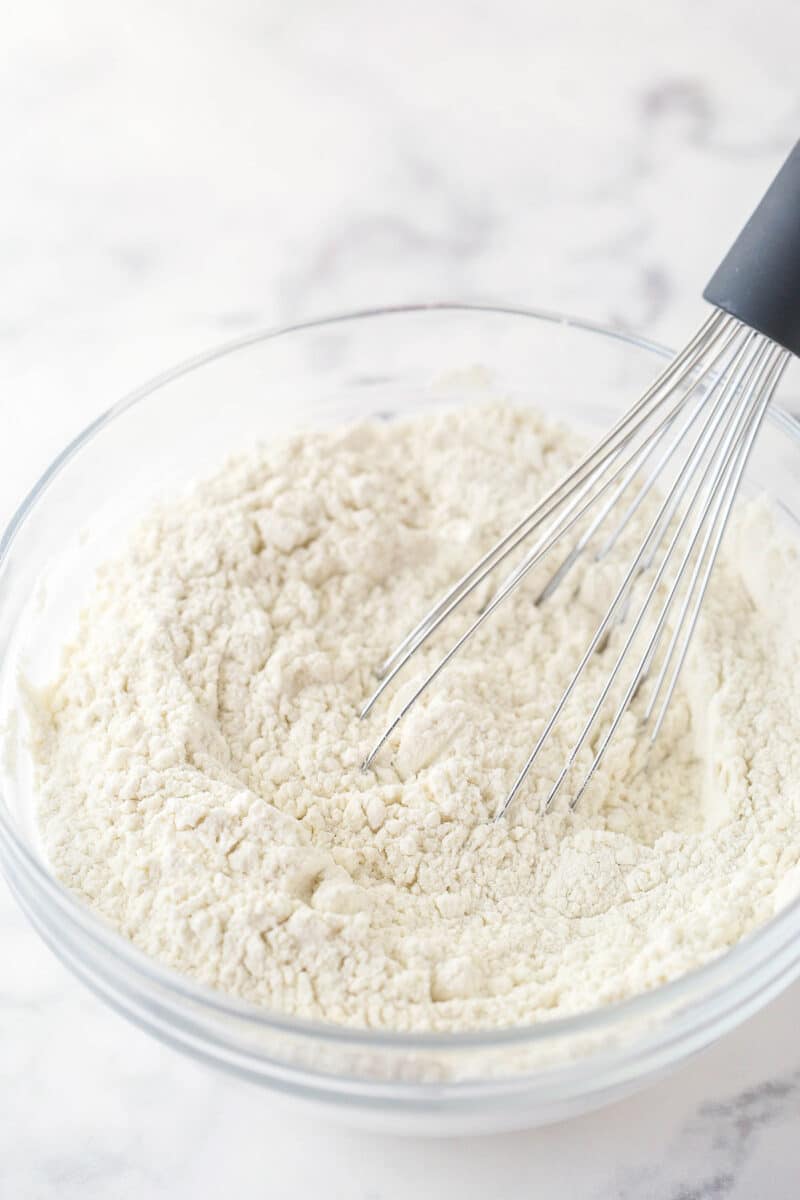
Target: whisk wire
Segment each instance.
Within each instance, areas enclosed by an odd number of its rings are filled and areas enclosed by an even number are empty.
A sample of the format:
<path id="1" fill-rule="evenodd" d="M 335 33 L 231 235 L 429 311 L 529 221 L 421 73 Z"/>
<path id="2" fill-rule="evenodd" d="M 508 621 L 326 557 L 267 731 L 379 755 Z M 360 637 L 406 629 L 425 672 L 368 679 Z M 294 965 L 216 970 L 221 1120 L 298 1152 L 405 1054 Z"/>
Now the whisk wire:
<path id="1" fill-rule="evenodd" d="M 572 528 L 614 480 L 616 473 L 575 512 L 575 502 L 545 532 L 542 537 L 469 626 L 428 674 L 401 708 L 364 760 L 363 767 L 368 768 L 387 741 L 422 695 L 511 592 L 516 589 L 526 576 L 550 550 L 554 544 Z M 368 700 L 362 711 L 362 716 L 366 715 L 389 684 L 421 645 L 421 641 L 410 647 Z M 437 621 L 437 626 L 463 601 L 463 596 L 453 601 Z M 579 494 L 580 498 L 592 489 L 587 486 Z M 627 463 L 618 469 L 623 472 Z"/>
<path id="2" fill-rule="evenodd" d="M 652 444 L 646 439 L 637 455 L 632 457 L 632 465 L 619 487 L 603 507 L 574 548 L 544 587 L 535 601 L 539 604 L 550 597 L 617 504 L 629 485 L 669 431 L 692 393 L 688 393 L 654 432 Z M 595 561 L 600 561 L 609 553 L 662 474 L 667 464 L 700 414 L 713 398 L 725 377 L 717 374 L 706 394 L 700 392 L 689 412 L 653 469 L 631 502 L 608 540 L 595 555 Z M 732 364 L 747 347 L 742 345 Z"/>
<path id="3" fill-rule="evenodd" d="M 677 489 L 690 479 L 723 415 L 734 399 L 739 376 L 728 377 L 716 403 L 708 414 L 689 455 L 664 502 L 656 515 L 583 656 L 569 681 L 533 749 L 525 762 L 504 802 L 498 811 L 496 819 L 501 819 L 515 798 L 576 687 L 588 663 L 593 656 L 637 572 L 654 530 L 658 527 L 663 512 Z M 545 812 L 550 807 L 578 752 L 579 748 L 574 749 L 545 802 Z M 748 343 L 756 336 L 751 334 Z"/>
<path id="4" fill-rule="evenodd" d="M 614 548 L 625 529 L 657 483 L 667 465 L 681 444 L 686 433 L 696 418 L 712 401 L 724 383 L 726 375 L 719 371 L 713 379 L 705 395 L 698 387 L 695 399 L 694 412 L 678 430 L 666 449 L 642 484 L 607 541 L 596 553 L 596 560 L 602 560 Z M 715 357 L 709 366 L 712 371 L 722 354 L 726 351 L 736 337 L 736 329 L 730 331 L 721 349 L 721 354 Z M 747 343 L 741 343 L 732 354 L 728 369 L 735 369 L 747 347 Z"/>
<path id="5" fill-rule="evenodd" d="M 694 633 L 711 575 L 730 517 L 740 482 L 771 400 L 791 357 L 788 351 L 780 350 L 772 359 L 770 376 L 765 391 L 730 474 L 730 481 L 719 507 L 719 512 L 710 526 L 707 541 L 699 555 L 663 666 L 655 685 L 654 692 L 645 714 L 645 721 L 649 721 L 667 668 L 682 629 L 685 627 L 684 640 L 667 693 L 651 736 L 651 742 L 655 741 L 663 723 Z M 690 600 L 695 590 L 709 543 L 710 549 L 690 617 L 687 624 L 685 620 Z M 716 523 L 717 527 L 712 542 L 711 537 Z M 717 524 L 717 516 L 722 515 Z"/>
<path id="6" fill-rule="evenodd" d="M 717 455 L 709 455 L 701 477 L 666 551 L 632 627 L 591 713 L 569 755 L 566 767 L 545 802 L 545 811 L 551 805 L 559 788 L 589 735 L 641 626 L 691 515 L 709 477 L 711 477 L 705 504 L 699 515 L 673 584 L 663 606 L 654 632 L 604 738 L 580 787 L 570 801 L 570 807 L 575 807 L 603 757 L 612 737 L 629 705 L 640 680 L 651 649 L 657 645 L 673 601 L 705 525 L 709 507 L 719 492 L 720 498 L 725 492 L 720 490 L 728 477 L 729 465 L 737 455 L 731 453 L 744 433 L 753 414 L 747 395 L 729 417 Z M 768 350 L 764 344 L 750 361 L 749 372 L 753 376 Z M 751 379 L 742 380 L 743 385 L 751 385 Z"/>
<path id="7" fill-rule="evenodd" d="M 378 676 L 383 678 L 412 643 L 418 647 L 453 609 L 453 601 L 460 602 L 539 525 L 583 482 L 590 473 L 596 471 L 623 448 L 674 390 L 690 379 L 697 370 L 699 357 L 717 336 L 735 332 L 736 321 L 719 310 L 714 310 L 688 344 L 668 365 L 632 408 L 628 410 L 597 445 L 524 517 L 501 539 L 483 555 L 481 559 L 447 591 L 404 638 L 378 669 Z M 727 343 L 723 337 L 723 343 L 718 349 L 717 357 L 723 353 Z"/>
<path id="8" fill-rule="evenodd" d="M 598 475 L 590 476 L 575 486 L 571 501 L 548 527 L 534 546 L 505 580 L 435 671 L 427 677 L 365 760 L 364 766 L 368 767 L 390 735 L 423 692 L 484 621 L 550 550 L 608 490 L 619 476 L 631 468 L 624 481 L 627 488 L 650 449 L 648 444 L 637 448 L 613 473 L 598 486 L 602 473 L 611 468 L 628 443 L 629 438 L 601 462 Z M 463 579 L 470 583 L 443 607 L 448 597 L 457 590 L 458 584 L 426 615 L 416 628 L 423 632 L 409 634 L 386 661 L 379 672 L 380 683 L 362 707 L 360 718 L 366 717 L 382 694 L 432 633 L 459 607 L 466 598 L 522 541 L 526 540 L 547 518 L 559 510 L 573 492 L 567 492 L 548 506 L 532 524 L 506 545 L 509 538 L 526 523 L 521 522 L 485 556 L 483 562 L 496 550 L 505 547 L 502 553 L 476 575 L 479 565 Z M 722 336 L 721 342 L 690 390 L 677 401 L 653 432 L 657 436 L 674 421 L 700 382 L 710 373 L 731 344 L 736 332 L 728 319 L 718 323 Z M 576 559 L 570 555 L 547 588 L 548 596 Z"/>
<path id="9" fill-rule="evenodd" d="M 617 729 L 658 658 L 660 666 L 641 721 L 648 725 L 666 685 L 651 741 L 660 730 L 693 635 L 704 596 L 743 473 L 766 410 L 790 355 L 773 341 L 720 310 L 715 310 L 684 349 L 604 438 L 558 484 L 437 601 L 381 665 L 378 685 L 360 713 L 365 717 L 385 690 L 429 638 L 484 580 L 525 541 L 538 534 L 535 541 L 456 640 L 416 686 L 363 761 L 366 770 L 418 700 L 465 645 L 536 566 L 572 530 L 587 518 L 573 546 L 537 593 L 535 605 L 549 599 L 636 482 L 636 489 L 593 559 L 598 562 L 610 552 L 668 471 L 673 474 L 644 536 L 590 642 L 494 819 L 501 819 L 515 799 L 594 655 L 608 643 L 613 624 L 625 625 L 638 580 L 661 557 L 594 704 L 543 803 L 544 812 L 550 808 L 601 717 L 614 686 L 642 634 L 646 639 L 622 693 L 581 783 L 569 802 L 574 809 L 596 772 Z M 664 632 L 679 596 L 681 600 L 666 652 L 660 652 Z M 652 603 L 662 589 L 667 589 L 659 608 Z M 654 628 L 643 633 L 652 609 Z"/>

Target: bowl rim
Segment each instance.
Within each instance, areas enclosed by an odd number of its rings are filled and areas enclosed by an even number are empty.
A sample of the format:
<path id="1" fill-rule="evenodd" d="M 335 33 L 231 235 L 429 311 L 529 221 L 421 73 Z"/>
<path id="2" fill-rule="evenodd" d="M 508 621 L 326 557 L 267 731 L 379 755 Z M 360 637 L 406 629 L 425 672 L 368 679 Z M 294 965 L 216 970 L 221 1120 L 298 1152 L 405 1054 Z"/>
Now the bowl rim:
<path id="1" fill-rule="evenodd" d="M 445 1051 L 492 1049 L 508 1045 L 529 1044 L 608 1029 L 665 1007 L 667 1011 L 694 993 L 703 1000 L 720 999 L 729 991 L 731 973 L 736 979 L 754 971 L 800 933 L 800 896 L 720 955 L 670 981 L 628 998 L 579 1013 L 529 1025 L 448 1032 L 408 1032 L 347 1026 L 295 1016 L 256 1006 L 197 982 L 144 953 L 69 892 L 30 851 L 15 830 L 5 800 L 0 793 L 0 837 L 32 882 L 88 939 L 145 981 L 214 1015 L 302 1038 L 396 1050 L 423 1049 Z M 90 440 L 134 406 L 172 382 L 240 350 L 282 337 L 346 323 L 388 317 L 429 313 L 459 313 L 526 318 L 546 324 L 558 325 L 629 345 L 667 360 L 674 353 L 661 343 L 601 323 L 551 310 L 491 303 L 439 300 L 430 302 L 380 306 L 344 312 L 261 330 L 215 345 L 155 375 L 102 412 L 62 449 L 23 498 L 0 536 L 0 571 L 5 565 L 19 531 L 53 481 Z M 800 445 L 800 419 L 773 401 L 767 418 Z"/>

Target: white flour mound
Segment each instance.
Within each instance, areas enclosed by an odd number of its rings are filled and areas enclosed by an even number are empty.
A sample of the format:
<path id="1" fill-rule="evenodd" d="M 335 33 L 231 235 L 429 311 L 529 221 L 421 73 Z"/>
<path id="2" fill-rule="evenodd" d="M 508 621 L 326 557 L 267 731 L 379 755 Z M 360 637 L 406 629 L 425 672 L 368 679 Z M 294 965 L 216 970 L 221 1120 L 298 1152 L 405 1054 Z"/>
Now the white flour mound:
<path id="1" fill-rule="evenodd" d="M 525 583 L 432 687 L 367 774 L 358 766 L 392 710 L 464 625 L 462 616 L 438 633 L 391 699 L 363 723 L 356 713 L 374 684 L 373 670 L 418 615 L 561 475 L 575 455 L 575 438 L 532 414 L 499 404 L 419 419 L 305 434 L 231 463 L 183 500 L 157 511 L 99 576 L 57 679 L 32 705 L 42 832 L 56 876 L 145 952 L 205 983 L 272 1009 L 359 1026 L 439 1031 L 527 1023 L 624 998 L 677 976 L 728 948 L 800 889 L 800 652 L 782 617 L 800 595 L 800 567 L 792 546 L 777 536 L 763 507 L 746 508 L 725 542 L 686 669 L 647 769 L 634 715 L 627 716 L 578 812 L 539 815 L 539 806 L 614 659 L 616 641 L 600 655 L 505 822 L 490 822 L 593 632 L 625 560 L 642 537 L 645 515 L 620 546 L 617 564 L 580 565 L 551 602 L 535 608 L 537 578 Z"/>

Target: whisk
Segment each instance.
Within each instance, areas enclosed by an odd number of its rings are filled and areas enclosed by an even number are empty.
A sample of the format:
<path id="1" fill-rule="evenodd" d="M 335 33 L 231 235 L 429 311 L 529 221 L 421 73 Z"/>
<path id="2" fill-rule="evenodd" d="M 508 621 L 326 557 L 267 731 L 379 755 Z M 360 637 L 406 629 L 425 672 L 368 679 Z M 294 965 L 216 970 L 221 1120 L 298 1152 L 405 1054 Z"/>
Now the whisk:
<path id="1" fill-rule="evenodd" d="M 519 792 L 594 655 L 607 648 L 614 626 L 622 627 L 621 646 L 561 770 L 541 802 L 547 812 L 588 742 L 593 756 L 568 805 L 574 809 L 601 762 L 622 718 L 647 681 L 650 685 L 639 721 L 654 742 L 662 726 L 697 624 L 703 601 L 745 467 L 771 400 L 791 355 L 800 355 L 800 145 L 799 141 L 705 290 L 713 310 L 693 338 L 600 442 L 528 513 L 434 604 L 378 669 L 379 685 L 360 712 L 365 718 L 387 688 L 431 636 L 512 552 L 535 536 L 534 542 L 472 621 L 403 704 L 363 762 L 366 770 L 415 704 L 470 639 L 545 556 L 573 530 L 575 540 L 534 600 L 537 605 L 548 601 L 581 556 L 589 550 L 597 561 L 607 556 L 647 497 L 655 513 L 600 623 L 494 819 L 502 817 Z"/>

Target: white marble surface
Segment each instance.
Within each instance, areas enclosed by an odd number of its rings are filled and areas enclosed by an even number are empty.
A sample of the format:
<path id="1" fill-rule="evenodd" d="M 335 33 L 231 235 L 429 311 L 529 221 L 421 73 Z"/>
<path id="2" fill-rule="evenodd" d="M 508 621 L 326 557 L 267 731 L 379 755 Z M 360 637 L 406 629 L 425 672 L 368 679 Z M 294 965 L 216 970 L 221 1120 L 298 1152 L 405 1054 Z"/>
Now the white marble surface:
<path id="1" fill-rule="evenodd" d="M 94 0 L 29 0 L 4 11 L 0 74 L 0 351 L 2 435 L 1 519 L 66 439 L 109 402 L 165 365 L 215 341 L 288 319 L 376 303 L 440 297 L 496 299 L 566 309 L 678 343 L 698 318 L 704 279 L 800 129 L 797 59 L 800 13 L 795 0 L 684 0 L 653 6 L 630 0 L 404 1 L 144 0 L 126 7 Z M 609 1200 L 789 1200 L 800 1193 L 800 1048 L 796 1035 L 800 986 L 660 1085 L 603 1112 L 542 1131 L 456 1143 L 395 1140 L 346 1132 L 284 1109 L 279 1102 L 180 1058 L 123 1023 L 71 979 L 37 940 L 0 884 L 0 1196 L 15 1200 L 317 1196 L 364 1200 L 443 1196 Z"/>

